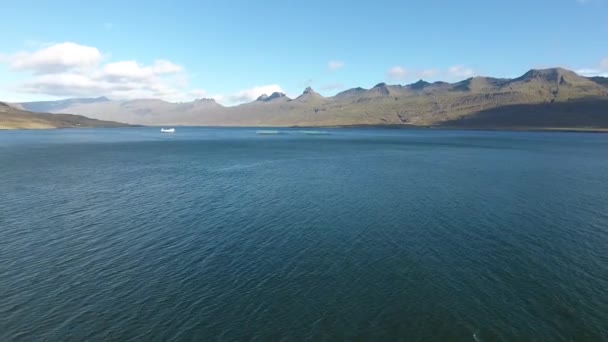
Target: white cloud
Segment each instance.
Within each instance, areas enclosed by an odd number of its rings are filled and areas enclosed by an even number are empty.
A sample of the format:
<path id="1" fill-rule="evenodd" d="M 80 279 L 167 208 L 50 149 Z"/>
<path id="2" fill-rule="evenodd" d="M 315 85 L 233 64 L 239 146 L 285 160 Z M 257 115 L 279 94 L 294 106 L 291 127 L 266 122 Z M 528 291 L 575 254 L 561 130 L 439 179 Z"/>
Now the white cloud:
<path id="1" fill-rule="evenodd" d="M 434 76 L 438 75 L 439 71 L 434 69 L 429 69 L 427 70 L 423 70 L 419 73 L 420 77 L 424 79 L 431 78 L 436 77 Z"/>
<path id="2" fill-rule="evenodd" d="M 457 66 L 453 66 L 448 69 L 448 75 L 452 77 L 459 78 L 468 78 L 473 76 L 474 75 L 474 71 L 470 68 L 466 67 L 462 65 L 455 65 Z"/>
<path id="3" fill-rule="evenodd" d="M 38 76 L 22 85 L 20 89 L 24 92 L 31 93 L 46 94 L 56 96 L 87 96 L 93 94 L 98 94 L 103 95 L 112 87 L 105 82 L 98 82 L 84 75 L 65 73 L 59 73 L 57 74 L 47 74 Z"/>
<path id="4" fill-rule="evenodd" d="M 586 68 L 582 69 L 579 69 L 575 71 L 578 74 L 582 76 L 588 77 L 599 76 L 604 77 L 608 77 L 608 70 L 595 69 L 591 68 Z"/>
<path id="5" fill-rule="evenodd" d="M 433 78 L 439 74 L 439 71 L 434 69 L 418 70 L 410 70 L 405 68 L 401 66 L 394 66 L 387 71 L 386 74 L 389 79 L 403 81 L 407 80 L 422 79 L 426 79 Z"/>
<path id="6" fill-rule="evenodd" d="M 605 71 L 608 71 L 608 57 L 603 58 L 600 62 L 600 68 Z"/>
<path id="7" fill-rule="evenodd" d="M 251 88 L 240 91 L 225 98 L 220 98 L 225 102 L 232 104 L 250 102 L 256 99 L 263 94 L 270 95 L 275 92 L 283 93 L 284 92 L 280 86 L 276 84 L 272 84 L 270 85 L 256 86 Z"/>
<path id="8" fill-rule="evenodd" d="M 41 74 L 61 72 L 69 70 L 95 67 L 100 63 L 102 56 L 100 52 L 97 48 L 78 44 L 70 42 L 64 42 L 46 47 L 33 52 L 19 52 L 4 58 L 8 60 L 10 66 L 13 70 L 24 71 L 30 71 L 37 74 Z"/>
<path id="9" fill-rule="evenodd" d="M 32 52 L 22 52 L 10 55 L 2 55 L 0 63 L 7 63 L 12 70 L 23 72 L 27 72 L 31 74 L 28 80 L 16 87 L 16 92 L 62 97 L 73 97 L 106 96 L 116 99 L 158 98 L 170 101 L 185 101 L 201 97 L 207 93 L 199 89 L 193 90 L 188 90 L 188 76 L 182 66 L 167 60 L 159 59 L 148 65 L 141 64 L 133 60 L 112 62 L 101 65 L 102 55 L 97 48 L 66 42 L 42 47 Z"/>
<path id="10" fill-rule="evenodd" d="M 599 64 L 595 67 L 588 68 L 584 68 L 576 70 L 576 73 L 580 75 L 588 77 L 597 76 L 608 77 L 608 57 L 604 57 L 604 58 L 600 60 Z"/>
<path id="11" fill-rule="evenodd" d="M 393 67 L 387 71 L 387 76 L 392 79 L 397 80 L 403 80 L 409 77 L 410 73 L 409 74 L 408 70 L 401 66 L 395 66 Z"/>
<path id="12" fill-rule="evenodd" d="M 342 61 L 333 60 L 328 62 L 328 69 L 332 71 L 334 71 L 343 68 L 345 65 L 346 64 Z"/>
<path id="13" fill-rule="evenodd" d="M 471 77 L 475 74 L 474 70 L 462 65 L 456 65 L 446 69 L 412 69 L 406 68 L 400 65 L 398 65 L 386 70 L 386 78 L 394 81 L 411 82 L 416 81 L 420 79 L 427 80 L 445 79 L 449 80 L 466 78 Z"/>
<path id="14" fill-rule="evenodd" d="M 106 64 L 103 69 L 103 76 L 111 78 L 131 80 L 142 80 L 151 78 L 156 76 L 172 74 L 176 74 L 183 71 L 183 67 L 166 60 L 156 60 L 152 66 L 142 66 L 135 61 L 124 61 Z"/>
<path id="15" fill-rule="evenodd" d="M 594 76 L 601 72 L 600 70 L 591 68 L 582 68 L 584 69 L 579 69 L 575 70 L 576 73 L 582 76 Z"/>
<path id="16" fill-rule="evenodd" d="M 202 89 L 195 89 L 188 91 L 187 96 L 190 98 L 195 99 L 208 98 L 209 96 L 208 92 L 206 90 Z"/>
<path id="17" fill-rule="evenodd" d="M 170 101 L 181 101 L 185 99 L 183 89 L 174 86 L 171 80 L 155 78 L 144 80 L 117 80 L 109 78 L 97 77 L 83 74 L 69 73 L 61 73 L 57 74 L 47 74 L 37 76 L 18 87 L 21 92 L 56 96 L 61 97 L 92 97 L 104 95 L 117 99 L 158 98 L 164 99 Z"/>

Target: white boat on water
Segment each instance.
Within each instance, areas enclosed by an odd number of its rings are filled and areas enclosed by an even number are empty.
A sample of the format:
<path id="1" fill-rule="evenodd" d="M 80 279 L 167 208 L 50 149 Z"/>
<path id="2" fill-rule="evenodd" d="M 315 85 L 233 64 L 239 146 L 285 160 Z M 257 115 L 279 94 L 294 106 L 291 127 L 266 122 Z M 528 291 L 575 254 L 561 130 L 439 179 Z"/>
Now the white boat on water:
<path id="1" fill-rule="evenodd" d="M 161 133 L 173 133 L 175 132 L 175 128 L 161 128 Z"/>

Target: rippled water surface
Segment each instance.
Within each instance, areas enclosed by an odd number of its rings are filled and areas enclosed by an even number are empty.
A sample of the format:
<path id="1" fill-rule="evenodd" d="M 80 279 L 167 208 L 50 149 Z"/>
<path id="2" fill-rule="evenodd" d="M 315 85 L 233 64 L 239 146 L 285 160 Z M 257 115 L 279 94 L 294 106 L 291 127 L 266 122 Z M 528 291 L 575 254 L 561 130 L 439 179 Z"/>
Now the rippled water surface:
<path id="1" fill-rule="evenodd" d="M 285 340 L 511 341 L 516 340 L 593 341 L 608 340 L 608 134 L 348 129 L 327 130 L 315 135 L 293 129 L 261 135 L 254 129 L 178 128 L 174 135 L 161 135 L 156 128 L 94 130 L 0 131 L 0 341 L 182 341 Z"/>

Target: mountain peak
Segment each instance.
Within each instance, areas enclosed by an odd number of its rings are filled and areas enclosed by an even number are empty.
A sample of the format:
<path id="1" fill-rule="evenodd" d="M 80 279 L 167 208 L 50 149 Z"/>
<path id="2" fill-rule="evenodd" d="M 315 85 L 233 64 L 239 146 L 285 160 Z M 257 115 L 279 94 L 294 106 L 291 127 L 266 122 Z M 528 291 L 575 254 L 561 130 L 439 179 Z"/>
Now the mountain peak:
<path id="1" fill-rule="evenodd" d="M 303 94 L 314 94 L 316 93 L 309 85 L 303 92 Z"/>
<path id="2" fill-rule="evenodd" d="M 263 94 L 259 96 L 256 100 L 256 101 L 263 102 L 269 102 L 275 100 L 275 99 L 286 98 L 286 96 L 284 93 L 280 92 L 273 92 L 269 97 L 267 94 Z"/>
<path id="3" fill-rule="evenodd" d="M 215 99 L 211 98 L 198 98 L 200 99 L 195 99 L 194 102 L 198 104 L 216 104 L 216 103 Z"/>
<path id="4" fill-rule="evenodd" d="M 368 91 L 368 94 L 372 96 L 387 96 L 391 94 L 391 89 L 389 89 L 389 86 L 385 83 L 383 82 L 376 85 Z M 393 87 L 394 89 L 394 86 L 390 86 Z"/>
<path id="5" fill-rule="evenodd" d="M 274 92 L 266 99 L 270 101 L 271 100 L 279 98 L 283 98 L 286 97 L 285 93 L 279 92 Z"/>
<path id="6" fill-rule="evenodd" d="M 287 98 L 285 94 L 281 92 L 273 92 L 269 97 L 267 94 L 263 94 L 259 96 L 256 100 L 256 102 L 268 102 L 272 101 L 276 99 Z"/>
<path id="7" fill-rule="evenodd" d="M 513 80 L 514 81 L 526 82 L 537 81 L 543 82 L 556 83 L 560 85 L 565 84 L 574 85 L 578 84 L 580 85 L 588 83 L 592 83 L 594 82 L 571 71 L 560 67 L 555 68 L 539 69 L 532 69 L 530 70 L 520 77 Z"/>
<path id="8" fill-rule="evenodd" d="M 267 94 L 263 94 L 259 96 L 256 100 L 257 101 L 265 101 L 267 100 L 269 96 Z"/>
<path id="9" fill-rule="evenodd" d="M 420 80 L 416 82 L 409 85 L 409 87 L 413 89 L 420 90 L 425 88 L 430 85 L 432 84 L 421 79 Z"/>
<path id="10" fill-rule="evenodd" d="M 324 97 L 323 96 L 314 91 L 309 85 L 297 99 L 298 100 L 303 101 L 301 100 L 316 99 L 321 99 Z"/>
<path id="11" fill-rule="evenodd" d="M 536 69 L 532 69 L 527 72 L 519 78 L 526 80 L 537 79 L 541 79 L 549 81 L 558 81 L 560 77 L 566 76 L 570 77 L 572 76 L 577 77 L 578 75 L 571 71 L 562 68 L 556 67 L 558 68 Z"/>
<path id="12" fill-rule="evenodd" d="M 527 79 L 536 79 L 557 80 L 557 78 L 560 72 L 560 70 L 556 68 L 551 68 L 547 69 L 532 69 L 525 73 L 522 77 L 522 78 Z"/>
<path id="13" fill-rule="evenodd" d="M 306 95 L 322 97 L 319 93 L 315 92 L 310 86 L 303 91 L 302 95 Z"/>

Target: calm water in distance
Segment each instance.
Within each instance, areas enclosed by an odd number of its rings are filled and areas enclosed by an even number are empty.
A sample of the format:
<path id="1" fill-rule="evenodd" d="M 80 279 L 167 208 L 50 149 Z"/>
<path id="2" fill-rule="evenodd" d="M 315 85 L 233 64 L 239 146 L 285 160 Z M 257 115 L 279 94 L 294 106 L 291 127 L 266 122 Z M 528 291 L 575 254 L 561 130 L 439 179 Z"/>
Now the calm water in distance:
<path id="1" fill-rule="evenodd" d="M 323 135 L 308 135 L 299 130 L 279 130 L 281 134 L 257 135 L 255 129 L 178 128 L 174 135 L 161 135 L 158 128 L 27 131 L 0 131 L 0 341 L 301 341 L 305 340 L 470 341 L 608 341 L 608 134 L 361 129 L 334 129 Z"/>

